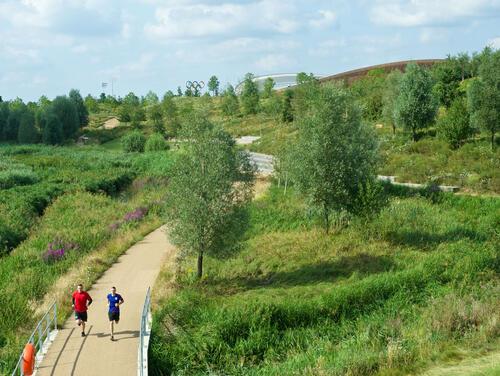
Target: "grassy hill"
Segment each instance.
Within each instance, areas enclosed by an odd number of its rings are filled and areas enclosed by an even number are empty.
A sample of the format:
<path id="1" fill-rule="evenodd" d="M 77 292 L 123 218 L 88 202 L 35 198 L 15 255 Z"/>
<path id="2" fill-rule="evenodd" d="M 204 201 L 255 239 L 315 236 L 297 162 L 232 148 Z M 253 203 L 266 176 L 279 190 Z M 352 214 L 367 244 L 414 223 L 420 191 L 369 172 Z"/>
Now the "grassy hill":
<path id="1" fill-rule="evenodd" d="M 496 198 L 463 197 L 448 195 L 435 196 L 415 191 L 391 190 L 390 205 L 373 221 L 354 221 L 348 224 L 339 217 L 334 235 L 325 235 L 315 214 L 307 211 L 304 202 L 291 190 L 286 193 L 274 184 L 267 193 L 252 204 L 249 230 L 241 247 L 232 258 L 207 260 L 205 278 L 197 283 L 192 276 L 192 260 L 185 264 L 173 285 L 175 295 L 161 298 L 155 316 L 149 367 L 155 375 L 179 374 L 200 375 L 209 373 L 239 375 L 364 375 L 373 374 L 396 375 L 419 371 L 435 363 L 467 357 L 499 346 L 500 323 L 499 244 L 498 233 L 500 202 Z"/>

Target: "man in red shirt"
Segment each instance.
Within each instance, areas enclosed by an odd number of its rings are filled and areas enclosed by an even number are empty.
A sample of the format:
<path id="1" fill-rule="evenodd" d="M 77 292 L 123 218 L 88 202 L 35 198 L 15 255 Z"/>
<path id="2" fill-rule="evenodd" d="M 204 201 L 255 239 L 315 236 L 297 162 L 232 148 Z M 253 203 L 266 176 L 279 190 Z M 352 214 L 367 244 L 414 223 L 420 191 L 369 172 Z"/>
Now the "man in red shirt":
<path id="1" fill-rule="evenodd" d="M 92 299 L 88 293 L 83 290 L 83 285 L 78 283 L 77 289 L 72 295 L 72 306 L 74 310 L 75 314 L 75 319 L 78 326 L 82 326 L 81 336 L 85 338 L 85 324 L 87 321 L 87 310 L 91 303 L 92 303 Z"/>

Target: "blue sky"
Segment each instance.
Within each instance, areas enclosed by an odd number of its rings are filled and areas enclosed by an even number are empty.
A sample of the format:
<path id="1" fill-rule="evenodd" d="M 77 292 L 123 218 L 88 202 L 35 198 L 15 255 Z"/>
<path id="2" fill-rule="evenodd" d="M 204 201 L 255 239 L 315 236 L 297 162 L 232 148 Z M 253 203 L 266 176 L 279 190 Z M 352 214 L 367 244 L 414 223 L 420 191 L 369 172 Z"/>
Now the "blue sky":
<path id="1" fill-rule="evenodd" d="M 151 89 L 161 95 L 168 89 L 174 90 L 179 86 L 184 87 L 186 80 L 206 80 L 214 73 L 224 85 L 229 82 L 234 84 L 248 72 L 259 74 L 307 71 L 319 74 L 332 74 L 347 70 L 390 61 L 421 58 L 441 58 L 451 53 L 479 51 L 487 44 L 500 49 L 500 0 L 456 0 L 452 1 L 426 0 L 354 0 L 348 1 L 302 0 L 294 1 L 272 0 L 246 1 L 146 0 L 0 0 L 0 95 L 5 99 L 20 97 L 26 100 L 34 100 L 44 94 L 52 98 L 76 87 L 83 94 L 99 95 L 102 82 L 114 81 L 114 94 L 123 96 L 130 91 L 142 95 Z"/>

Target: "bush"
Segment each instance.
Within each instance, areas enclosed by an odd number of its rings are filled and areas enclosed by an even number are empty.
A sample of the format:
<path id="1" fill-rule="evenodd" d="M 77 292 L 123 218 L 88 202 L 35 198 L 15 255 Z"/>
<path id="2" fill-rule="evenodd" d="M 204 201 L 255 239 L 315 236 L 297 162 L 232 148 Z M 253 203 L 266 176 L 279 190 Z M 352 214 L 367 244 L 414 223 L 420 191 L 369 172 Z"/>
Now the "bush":
<path id="1" fill-rule="evenodd" d="M 438 121 L 438 132 L 449 144 L 451 148 L 455 149 L 461 146 L 474 132 L 474 130 L 470 122 L 466 103 L 463 98 L 456 98 L 453 102 L 450 108 L 447 112 L 445 116 Z"/>
<path id="2" fill-rule="evenodd" d="M 165 140 L 163 136 L 157 133 L 152 135 L 147 139 L 147 141 L 145 145 L 145 150 L 146 152 L 150 152 L 163 151 L 168 149 L 168 145 Z"/>
<path id="3" fill-rule="evenodd" d="M 123 148 L 125 152 L 144 152 L 146 140 L 145 136 L 139 131 L 133 131 L 122 138 L 121 142 Z"/>
<path id="4" fill-rule="evenodd" d="M 20 185 L 28 185 L 33 184 L 38 181 L 38 177 L 33 171 L 25 169 L 14 169 L 12 170 L 0 171 L 0 189 L 5 189 Z"/>

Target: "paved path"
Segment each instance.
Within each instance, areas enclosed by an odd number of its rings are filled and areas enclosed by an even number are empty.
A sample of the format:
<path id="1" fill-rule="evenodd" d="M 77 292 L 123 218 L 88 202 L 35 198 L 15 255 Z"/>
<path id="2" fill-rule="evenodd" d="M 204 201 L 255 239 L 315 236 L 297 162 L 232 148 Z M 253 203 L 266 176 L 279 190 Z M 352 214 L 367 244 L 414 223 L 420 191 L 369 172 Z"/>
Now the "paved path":
<path id="1" fill-rule="evenodd" d="M 67 376 L 137 375 L 138 336 L 141 312 L 148 287 L 153 285 L 164 259 L 169 252 L 173 252 L 173 246 L 168 242 L 163 226 L 147 235 L 144 239 L 133 246 L 105 273 L 88 292 L 94 300 L 88 313 L 89 319 L 86 327 L 87 337 L 81 338 L 80 331 L 72 317 L 68 319 L 58 334 L 48 353 L 37 371 L 36 376 L 56 375 Z M 117 286 L 117 292 L 123 296 L 125 302 L 121 308 L 121 321 L 115 328 L 115 342 L 110 341 L 106 297 L 111 286 Z M 67 303 L 70 304 L 70 296 Z"/>

